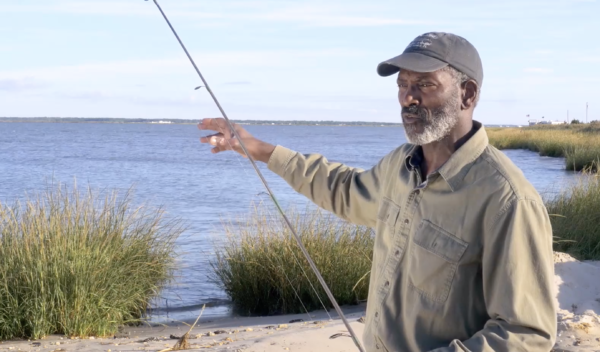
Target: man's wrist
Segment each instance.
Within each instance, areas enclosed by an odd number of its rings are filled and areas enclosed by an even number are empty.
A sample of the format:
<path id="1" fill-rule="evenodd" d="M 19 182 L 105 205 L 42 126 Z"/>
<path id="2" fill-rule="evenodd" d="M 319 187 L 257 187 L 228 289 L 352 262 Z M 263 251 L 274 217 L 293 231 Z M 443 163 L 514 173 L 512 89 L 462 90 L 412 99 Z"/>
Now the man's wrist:
<path id="1" fill-rule="evenodd" d="M 254 159 L 262 162 L 267 163 L 268 163 L 274 151 L 276 146 L 269 143 L 263 142 L 261 142 L 261 144 L 258 149 L 259 151 L 258 155 Z"/>

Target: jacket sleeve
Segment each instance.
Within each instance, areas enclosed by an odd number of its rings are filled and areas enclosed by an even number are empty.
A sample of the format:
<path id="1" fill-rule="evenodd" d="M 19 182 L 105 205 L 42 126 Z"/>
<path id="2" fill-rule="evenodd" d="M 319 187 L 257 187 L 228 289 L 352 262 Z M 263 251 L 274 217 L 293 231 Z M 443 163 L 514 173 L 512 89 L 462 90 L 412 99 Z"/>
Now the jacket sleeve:
<path id="1" fill-rule="evenodd" d="M 432 351 L 509 352 L 550 352 L 556 340 L 557 321 L 553 281 L 554 277 L 554 263 L 552 247 L 552 231 L 545 206 L 538 201 L 527 199 L 514 199 L 497 216 L 490 229 L 485 235 L 482 262 L 482 273 L 485 301 L 490 318 L 483 329 L 464 341 L 453 340 L 449 347 L 439 348 Z"/>
<path id="2" fill-rule="evenodd" d="M 375 227 L 377 218 L 378 205 L 382 186 L 382 180 L 384 176 L 387 163 L 385 158 L 372 168 L 368 170 L 350 167 L 340 163 L 330 162 L 320 154 L 310 154 L 304 155 L 281 146 L 276 147 L 268 163 L 269 169 L 283 178 L 293 189 L 307 197 L 318 206 L 335 214 L 339 217 L 355 224 Z"/>

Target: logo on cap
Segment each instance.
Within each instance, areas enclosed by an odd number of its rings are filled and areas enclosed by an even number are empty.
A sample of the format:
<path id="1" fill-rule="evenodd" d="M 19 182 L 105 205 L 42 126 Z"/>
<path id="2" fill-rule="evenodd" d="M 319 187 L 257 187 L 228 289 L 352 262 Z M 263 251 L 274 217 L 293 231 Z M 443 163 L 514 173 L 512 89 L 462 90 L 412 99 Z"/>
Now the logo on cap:
<path id="1" fill-rule="evenodd" d="M 437 39 L 438 35 L 434 33 L 427 33 L 418 37 L 411 42 L 407 47 L 407 49 L 412 48 L 420 48 L 424 49 L 431 45 L 432 43 L 432 39 Z"/>

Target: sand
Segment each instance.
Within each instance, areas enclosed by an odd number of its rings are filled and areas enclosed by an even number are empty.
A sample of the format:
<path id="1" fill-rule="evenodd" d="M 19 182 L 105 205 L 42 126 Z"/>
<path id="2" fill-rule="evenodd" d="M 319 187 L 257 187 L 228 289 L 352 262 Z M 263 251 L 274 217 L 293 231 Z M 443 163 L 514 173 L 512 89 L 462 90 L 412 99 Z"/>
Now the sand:
<path id="1" fill-rule="evenodd" d="M 269 317 L 235 318 L 226 318 L 207 320 L 202 319 L 192 331 L 190 340 L 191 350 L 230 351 L 343 351 L 357 351 L 342 322 L 338 319 L 335 310 L 329 313 L 335 319 L 331 320 L 325 311 L 310 312 L 310 317 L 304 314 Z M 171 324 L 166 326 L 127 328 L 113 338 L 77 339 L 73 340 L 56 336 L 50 336 L 42 340 L 32 341 L 6 341 L 0 344 L 0 351 L 68 351 L 158 351 L 174 346 L 178 338 L 189 330 L 189 326 L 181 324 Z M 353 329 L 361 337 L 364 325 L 358 321 L 364 312 L 364 306 L 345 308 L 345 313 Z M 334 338 L 329 337 L 340 333 L 344 335 Z M 298 322 L 290 321 L 303 320 Z"/>
<path id="2" fill-rule="evenodd" d="M 558 312 L 558 336 L 555 351 L 600 351 L 600 261 L 589 261 L 581 262 L 564 253 L 555 253 L 555 285 L 557 289 L 556 301 Z"/>
<path id="3" fill-rule="evenodd" d="M 324 310 L 305 314 L 278 316 L 273 317 L 203 318 L 191 332 L 189 342 L 192 350 L 245 352 L 318 351 L 336 352 L 349 351 L 358 351 L 348 334 L 343 324 L 334 311 L 329 312 L 331 319 Z M 556 297 L 555 301 L 558 311 L 558 340 L 553 352 L 577 351 L 600 351 L 600 262 L 580 262 L 563 253 L 555 253 L 555 269 Z M 112 338 L 69 339 L 61 336 L 51 336 L 37 341 L 5 341 L 0 344 L 0 351 L 41 351 L 45 352 L 98 351 L 106 352 L 129 351 L 150 351 L 157 352 L 175 345 L 178 338 L 187 332 L 193 321 L 188 324 L 174 323 L 167 325 L 131 327 L 126 328 Z M 364 327 L 360 319 L 364 314 L 365 305 L 345 307 L 344 311 L 354 331 L 361 337 Z"/>

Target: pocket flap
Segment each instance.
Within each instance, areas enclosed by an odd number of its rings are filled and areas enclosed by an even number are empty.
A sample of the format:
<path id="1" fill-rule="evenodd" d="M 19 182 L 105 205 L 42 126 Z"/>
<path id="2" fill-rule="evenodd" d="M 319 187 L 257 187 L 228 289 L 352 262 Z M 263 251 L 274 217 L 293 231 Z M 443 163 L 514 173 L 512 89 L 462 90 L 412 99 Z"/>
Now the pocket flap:
<path id="1" fill-rule="evenodd" d="M 467 242 L 455 237 L 448 232 L 426 220 L 423 220 L 419 226 L 419 230 L 417 231 L 413 240 L 415 244 L 416 244 L 428 251 L 439 256 L 452 263 L 458 262 L 463 255 L 468 245 Z"/>
<path id="2" fill-rule="evenodd" d="M 400 211 L 400 207 L 398 206 L 389 199 L 383 198 L 378 211 L 378 219 L 386 224 L 391 227 L 394 227 L 398 216 Z"/>

